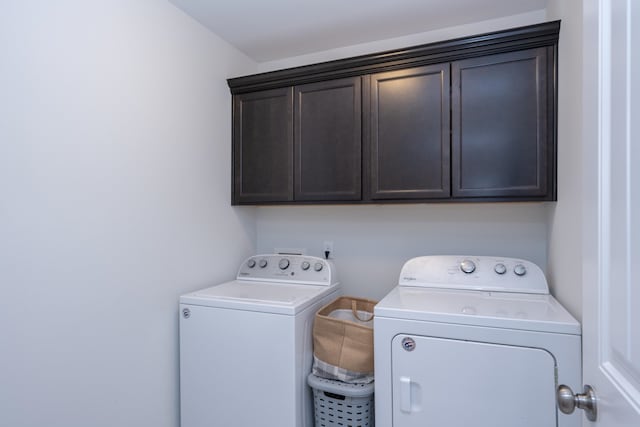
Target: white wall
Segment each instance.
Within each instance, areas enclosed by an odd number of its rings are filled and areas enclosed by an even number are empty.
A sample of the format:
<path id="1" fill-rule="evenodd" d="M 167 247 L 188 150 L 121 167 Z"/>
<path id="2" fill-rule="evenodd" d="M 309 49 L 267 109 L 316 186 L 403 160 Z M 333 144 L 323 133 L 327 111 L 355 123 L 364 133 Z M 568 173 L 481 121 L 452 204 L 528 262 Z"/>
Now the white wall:
<path id="1" fill-rule="evenodd" d="M 252 210 L 230 208 L 230 146 L 231 100 L 225 77 L 256 72 L 255 64 L 165 1 L 152 0 L 3 2 L 0 22 L 0 425 L 16 427 L 178 426 L 178 364 L 177 303 L 179 294 L 233 277 L 240 260 L 255 250 L 255 223 Z"/>
<path id="2" fill-rule="evenodd" d="M 300 247 L 315 255 L 321 255 L 323 240 L 334 241 L 335 261 L 339 276 L 347 293 L 379 299 L 395 285 L 403 261 L 415 256 L 433 254 L 479 254 L 519 257 L 531 260 L 546 270 L 547 252 L 547 207 L 541 203 L 508 204 L 441 204 L 378 206 L 262 207 L 257 210 L 257 247 L 260 252 L 271 252 L 276 247 Z M 532 13 L 456 27 L 395 39 L 354 46 L 283 60 L 260 64 L 261 72 L 379 51 L 537 23 L 545 21 L 545 11 Z"/>
<path id="3" fill-rule="evenodd" d="M 309 254 L 321 256 L 325 240 L 334 242 L 334 258 L 339 278 L 348 294 L 380 299 L 396 284 L 403 262 L 414 256 L 440 254 L 464 254 L 509 256 L 528 259 L 546 268 L 546 206 L 541 203 L 521 203 L 517 204 L 461 204 L 338 206 L 264 207 L 258 209 L 258 251 L 271 252 L 275 248 L 303 248 Z"/>
<path id="4" fill-rule="evenodd" d="M 562 304 L 575 316 L 580 320 L 582 313 L 582 192 L 583 184 L 582 155 L 583 151 L 582 134 L 582 0 L 549 0 L 547 12 L 549 20 L 562 19 L 559 45 L 558 158 L 558 202 L 549 206 L 549 237 L 548 276 L 552 291 Z"/>
<path id="5" fill-rule="evenodd" d="M 372 53 L 446 40 L 466 36 L 516 27 L 540 23 L 546 20 L 545 10 L 541 10 L 522 14 L 453 27 L 444 28 L 432 31 L 394 38 L 338 48 L 284 59 L 265 62 L 259 64 L 259 72 L 265 72 L 285 68 L 310 64 Z"/>

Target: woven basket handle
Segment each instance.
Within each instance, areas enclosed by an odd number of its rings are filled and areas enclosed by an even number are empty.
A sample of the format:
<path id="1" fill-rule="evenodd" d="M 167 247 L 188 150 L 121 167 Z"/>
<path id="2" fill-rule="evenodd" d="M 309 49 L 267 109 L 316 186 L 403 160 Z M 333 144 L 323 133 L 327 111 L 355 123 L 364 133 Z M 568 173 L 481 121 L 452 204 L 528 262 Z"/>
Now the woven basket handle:
<path id="1" fill-rule="evenodd" d="M 352 313 L 355 318 L 363 322 L 367 322 L 372 321 L 374 317 L 373 313 L 371 313 L 371 316 L 367 319 L 361 317 L 358 312 L 357 307 L 357 301 L 353 300 L 352 301 L 351 303 L 352 307 Z"/>

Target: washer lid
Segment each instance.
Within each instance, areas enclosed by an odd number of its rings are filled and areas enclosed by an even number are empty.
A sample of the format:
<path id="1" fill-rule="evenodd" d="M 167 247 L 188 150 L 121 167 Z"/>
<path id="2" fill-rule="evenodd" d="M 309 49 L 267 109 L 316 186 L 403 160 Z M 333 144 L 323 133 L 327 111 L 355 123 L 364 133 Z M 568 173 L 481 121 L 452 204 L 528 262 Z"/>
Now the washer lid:
<path id="1" fill-rule="evenodd" d="M 331 286 L 269 282 L 262 282 L 236 280 L 180 296 L 180 303 L 204 306 L 290 315 L 294 315 L 303 310 L 310 305 L 317 299 L 333 292 L 337 289 L 338 283 Z"/>
<path id="2" fill-rule="evenodd" d="M 482 291 L 452 290 L 398 286 L 376 305 L 374 312 L 376 317 L 380 317 L 499 328 L 580 335 L 581 331 L 580 324 L 550 295 Z"/>

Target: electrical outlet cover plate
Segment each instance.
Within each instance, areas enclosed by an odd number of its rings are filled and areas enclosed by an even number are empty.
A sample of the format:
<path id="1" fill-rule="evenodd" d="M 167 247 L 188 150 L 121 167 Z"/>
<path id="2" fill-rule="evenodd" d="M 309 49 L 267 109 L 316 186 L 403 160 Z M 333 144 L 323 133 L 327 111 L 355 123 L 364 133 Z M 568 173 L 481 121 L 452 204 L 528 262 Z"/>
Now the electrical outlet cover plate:
<path id="1" fill-rule="evenodd" d="M 323 244 L 323 255 L 328 252 L 328 253 L 332 255 L 334 254 L 333 247 L 333 241 L 324 241 Z"/>

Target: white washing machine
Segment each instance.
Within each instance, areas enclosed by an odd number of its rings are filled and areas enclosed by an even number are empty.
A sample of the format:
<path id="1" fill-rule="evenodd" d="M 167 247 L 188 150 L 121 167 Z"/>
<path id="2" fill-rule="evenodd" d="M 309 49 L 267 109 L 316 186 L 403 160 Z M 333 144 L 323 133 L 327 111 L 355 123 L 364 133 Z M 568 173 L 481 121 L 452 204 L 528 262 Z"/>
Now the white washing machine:
<path id="1" fill-rule="evenodd" d="M 323 259 L 307 256 L 271 254 L 254 256 L 243 262 L 235 280 L 185 295 L 180 297 L 180 377 L 181 427 L 242 426 L 283 427 L 313 426 L 313 403 L 312 392 L 306 383 L 306 377 L 311 372 L 312 358 L 312 326 L 315 313 L 321 307 L 337 297 L 340 289 L 332 264 Z"/>
<path id="2" fill-rule="evenodd" d="M 580 427 L 581 414 L 564 415 L 557 408 L 555 396 L 558 385 L 565 384 L 574 389 L 581 389 L 581 329 L 579 324 L 549 293 L 544 273 L 533 263 L 523 260 L 507 258 L 466 256 L 425 256 L 409 260 L 402 268 L 398 284 L 375 308 L 374 332 L 375 352 L 375 414 L 378 425 L 389 427 L 435 426 L 458 427 Z"/>

